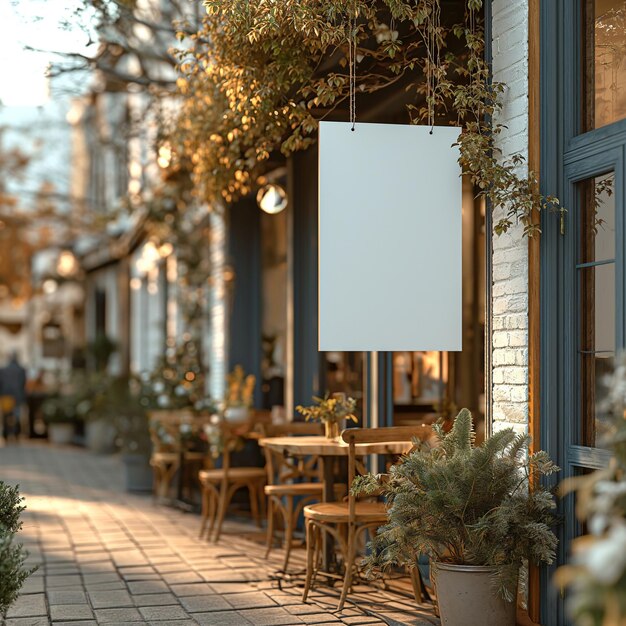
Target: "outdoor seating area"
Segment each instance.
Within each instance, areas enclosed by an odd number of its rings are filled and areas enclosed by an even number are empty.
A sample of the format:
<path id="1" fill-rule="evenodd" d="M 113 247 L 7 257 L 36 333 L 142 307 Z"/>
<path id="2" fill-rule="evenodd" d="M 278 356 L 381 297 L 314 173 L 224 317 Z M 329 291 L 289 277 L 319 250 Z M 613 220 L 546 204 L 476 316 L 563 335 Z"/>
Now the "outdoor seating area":
<path id="1" fill-rule="evenodd" d="M 34 626 L 79 620 L 89 623 L 173 623 L 217 626 L 326 624 L 365 625 L 427 626 L 439 624 L 429 603 L 417 606 L 403 580 L 398 581 L 398 590 L 363 581 L 356 583 L 343 610 L 337 611 L 340 587 L 317 585 L 304 604 L 302 598 L 306 551 L 294 548 L 290 558 L 289 575 L 281 572 L 285 560 L 280 549 L 266 555 L 265 534 L 245 515 L 231 513 L 226 519 L 219 543 L 198 538 L 199 517 L 169 506 L 157 505 L 151 497 L 126 493 L 122 466 L 116 457 L 95 455 L 82 449 L 28 443 L 4 449 L 0 455 L 0 473 L 9 481 L 19 483 L 28 501 L 21 538 L 30 554 L 28 562 L 40 567 L 27 581 L 20 598 L 7 617 L 7 626 L 27 624 Z M 63 492 L 63 501 L 52 496 Z"/>
<path id="2" fill-rule="evenodd" d="M 184 506 L 193 511 L 195 494 L 199 494 L 201 505 L 198 537 L 214 545 L 229 540 L 229 522 L 245 515 L 260 530 L 256 539 L 264 538 L 266 559 L 274 552 L 276 542 L 281 546 L 279 566 L 269 572 L 272 578 L 289 582 L 292 588 L 301 588 L 301 602 L 308 602 L 319 589 L 329 588 L 339 593 L 335 610 L 342 611 L 350 594 L 360 585 L 370 584 L 360 571 L 359 562 L 367 550 L 367 542 L 387 520 L 386 504 L 375 493 L 359 498 L 351 488 L 355 478 L 371 471 L 373 462 L 385 473 L 400 456 L 425 443 L 437 444 L 432 427 L 427 425 L 381 428 L 348 428 L 336 437 L 326 437 L 322 423 L 298 421 L 273 424 L 265 413 L 252 411 L 243 422 L 195 415 L 183 410 L 151 412 L 150 419 L 153 447 L 150 464 L 154 472 L 153 496 L 157 502 L 174 507 Z M 437 612 L 432 584 L 426 592 L 416 553 L 414 567 L 397 569 L 392 575 L 399 591 L 410 594 L 418 605 L 430 608 L 433 615 Z M 212 442 L 205 453 L 189 450 L 184 443 L 194 439 L 193 432 L 205 434 Z M 250 465 L 250 459 L 259 460 L 258 454 L 245 454 L 245 446 L 258 447 L 264 452 L 260 463 Z M 162 430 L 168 431 L 170 443 L 164 447 Z M 339 406 L 350 401 L 339 395 Z M 181 494 L 191 495 L 184 503 Z"/>

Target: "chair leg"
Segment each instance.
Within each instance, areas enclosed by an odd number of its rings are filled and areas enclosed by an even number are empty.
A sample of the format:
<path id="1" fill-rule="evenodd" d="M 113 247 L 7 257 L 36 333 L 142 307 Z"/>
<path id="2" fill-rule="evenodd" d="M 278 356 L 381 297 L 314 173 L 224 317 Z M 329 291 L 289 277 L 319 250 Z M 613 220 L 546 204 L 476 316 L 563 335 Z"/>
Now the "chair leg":
<path id="1" fill-rule="evenodd" d="M 271 551 L 273 546 L 274 532 L 274 507 L 273 500 L 272 496 L 268 496 L 267 511 L 267 523 L 266 546 L 266 551 L 265 558 L 267 559 Z"/>
<path id="2" fill-rule="evenodd" d="M 207 539 L 209 542 L 215 525 L 217 509 L 216 504 L 217 497 L 213 491 L 211 490 L 209 494 L 209 503 L 208 510 L 209 522 L 209 526 L 207 534 Z"/>
<path id="3" fill-rule="evenodd" d="M 296 521 L 294 518 L 294 509 L 293 496 L 286 496 L 286 511 L 285 526 L 284 547 L 285 551 L 283 567 L 283 571 L 287 573 L 288 564 L 292 547 L 294 526 Z"/>
<path id="4" fill-rule="evenodd" d="M 228 506 L 229 501 L 228 493 L 230 490 L 227 484 L 222 483 L 219 492 L 219 500 L 217 518 L 217 525 L 213 541 L 217 543 L 220 537 L 224 520 L 226 515 L 226 511 Z"/>
<path id="5" fill-rule="evenodd" d="M 261 482 L 258 486 L 258 493 L 260 505 L 260 513 L 261 519 L 266 518 L 266 496 L 264 490 L 265 482 Z"/>
<path id="6" fill-rule="evenodd" d="M 253 483 L 248 484 L 249 498 L 251 510 L 252 517 L 259 528 L 263 527 L 262 526 L 261 519 L 259 513 L 259 503 L 257 489 L 257 485 Z"/>
<path id="7" fill-rule="evenodd" d="M 356 538 L 354 529 L 351 525 L 348 531 L 347 547 L 345 555 L 345 573 L 342 591 L 338 605 L 337 610 L 341 611 L 345 603 L 348 591 L 352 583 L 354 563 L 356 556 Z"/>
<path id="8" fill-rule="evenodd" d="M 160 483 L 159 470 L 157 466 L 153 464 L 152 468 L 153 478 L 153 499 L 154 503 L 157 503 L 159 499 Z"/>
<path id="9" fill-rule="evenodd" d="M 207 487 L 202 486 L 202 512 L 201 525 L 199 533 L 199 539 L 202 539 L 206 530 L 209 517 L 209 498 L 210 498 Z"/>
<path id="10" fill-rule="evenodd" d="M 409 573 L 413 589 L 414 596 L 417 604 L 424 604 L 424 598 L 420 573 L 417 564 L 417 557 L 415 567 L 409 567 Z"/>
<path id="11" fill-rule="evenodd" d="M 314 562 L 314 554 L 316 550 L 315 541 L 315 529 L 311 520 L 306 520 L 305 524 L 306 532 L 306 553 L 307 551 L 306 575 L 305 584 L 303 592 L 302 601 L 306 602 L 309 591 L 310 590 L 313 578 Z"/>

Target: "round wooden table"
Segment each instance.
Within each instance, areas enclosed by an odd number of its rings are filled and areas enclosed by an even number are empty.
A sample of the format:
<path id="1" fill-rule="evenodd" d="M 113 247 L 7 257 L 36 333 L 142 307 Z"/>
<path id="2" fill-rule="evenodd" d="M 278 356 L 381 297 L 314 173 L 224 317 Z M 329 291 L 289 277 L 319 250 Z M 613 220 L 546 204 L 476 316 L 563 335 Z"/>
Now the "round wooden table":
<path id="1" fill-rule="evenodd" d="M 323 484 L 323 502 L 331 502 L 334 498 L 334 479 L 332 458 L 348 456 L 349 446 L 341 440 L 336 440 L 318 436 L 286 436 L 263 438 L 259 439 L 259 445 L 290 456 L 319 456 L 322 466 Z M 370 443 L 362 443 L 356 444 L 356 451 L 359 456 L 366 456 L 372 454 L 382 454 L 399 455 L 409 451 L 413 447 L 410 442 L 402 441 L 400 442 Z"/>
<path id="2" fill-rule="evenodd" d="M 263 438 L 259 440 L 259 445 L 289 456 L 319 456 L 321 464 L 323 484 L 322 498 L 324 502 L 334 502 L 334 487 L 335 483 L 334 466 L 334 459 L 338 457 L 348 457 L 349 445 L 342 441 L 319 436 L 285 436 Z M 356 453 L 360 456 L 366 456 L 372 454 L 383 454 L 397 455 L 404 454 L 412 449 L 413 444 L 406 441 L 398 442 L 372 443 L 362 443 L 356 444 Z M 324 532 L 324 570 L 329 572 L 331 560 L 331 545 Z"/>

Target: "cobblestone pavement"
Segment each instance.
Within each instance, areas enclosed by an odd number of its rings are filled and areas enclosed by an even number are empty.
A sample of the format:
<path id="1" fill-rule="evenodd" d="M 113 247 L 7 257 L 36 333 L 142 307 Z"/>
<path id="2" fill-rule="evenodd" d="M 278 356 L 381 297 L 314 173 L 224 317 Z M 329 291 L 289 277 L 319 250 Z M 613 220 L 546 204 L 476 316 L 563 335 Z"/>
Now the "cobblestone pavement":
<path id="1" fill-rule="evenodd" d="M 302 576 L 278 579 L 275 573 L 282 559 L 279 549 L 266 561 L 259 532 L 243 522 L 229 522 L 219 545 L 197 539 L 199 517 L 154 504 L 150 497 L 124 493 L 120 461 L 115 457 L 101 457 L 79 449 L 53 447 L 28 443 L 0 448 L 0 480 L 19 485 L 27 505 L 21 539 L 30 552 L 30 561 L 40 567 L 25 584 L 22 596 L 8 613 L 7 626 L 118 624 L 193 624 L 222 626 L 326 624 L 369 625 L 383 624 L 424 626 L 437 623 L 427 605 L 419 609 L 411 598 L 363 585 L 357 587 L 342 613 L 336 613 L 337 591 L 323 587 L 313 593 L 310 604 L 301 603 Z M 303 569 L 302 550 L 297 550 L 294 559 L 294 569 Z"/>

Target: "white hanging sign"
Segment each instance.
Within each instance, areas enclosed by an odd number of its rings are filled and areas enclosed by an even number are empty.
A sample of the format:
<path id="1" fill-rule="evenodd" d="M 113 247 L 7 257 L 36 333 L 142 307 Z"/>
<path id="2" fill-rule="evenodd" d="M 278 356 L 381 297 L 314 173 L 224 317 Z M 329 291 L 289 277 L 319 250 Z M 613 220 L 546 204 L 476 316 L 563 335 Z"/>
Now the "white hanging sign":
<path id="1" fill-rule="evenodd" d="M 340 351 L 462 350 L 462 186 L 458 147 L 452 147 L 461 132 L 456 127 L 435 127 L 431 135 L 431 126 L 375 124 L 358 124 L 353 132 L 351 123 L 321 122 L 319 132 L 319 350 Z"/>

